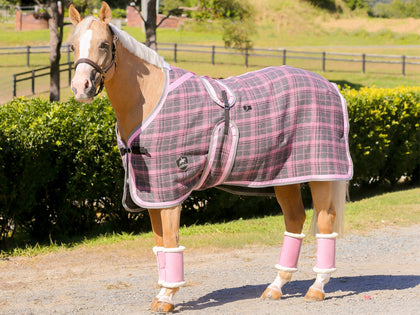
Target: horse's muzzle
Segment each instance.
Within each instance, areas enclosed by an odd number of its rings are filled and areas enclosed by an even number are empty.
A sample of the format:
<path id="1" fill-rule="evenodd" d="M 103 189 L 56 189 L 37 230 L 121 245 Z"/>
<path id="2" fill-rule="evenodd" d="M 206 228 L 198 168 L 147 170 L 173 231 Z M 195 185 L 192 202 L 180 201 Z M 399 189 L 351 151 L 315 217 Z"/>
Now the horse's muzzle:
<path id="1" fill-rule="evenodd" d="M 97 83 L 97 79 L 95 74 L 92 74 L 93 71 L 88 74 L 86 73 L 76 73 L 71 83 L 71 88 L 76 100 L 86 102 L 91 102 L 94 97 L 96 93 Z"/>

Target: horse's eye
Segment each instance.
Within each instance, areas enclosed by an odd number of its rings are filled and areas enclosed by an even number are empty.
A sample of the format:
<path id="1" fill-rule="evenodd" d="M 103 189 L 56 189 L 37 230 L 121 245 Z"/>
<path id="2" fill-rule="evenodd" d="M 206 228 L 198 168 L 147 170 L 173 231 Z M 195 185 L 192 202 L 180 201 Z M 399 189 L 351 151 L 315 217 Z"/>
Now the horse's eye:
<path id="1" fill-rule="evenodd" d="M 99 48 L 101 49 L 108 50 L 109 46 L 110 45 L 106 42 L 103 42 L 101 43 Z"/>
<path id="2" fill-rule="evenodd" d="M 74 46 L 72 43 L 69 47 L 69 50 L 73 52 L 74 52 Z"/>

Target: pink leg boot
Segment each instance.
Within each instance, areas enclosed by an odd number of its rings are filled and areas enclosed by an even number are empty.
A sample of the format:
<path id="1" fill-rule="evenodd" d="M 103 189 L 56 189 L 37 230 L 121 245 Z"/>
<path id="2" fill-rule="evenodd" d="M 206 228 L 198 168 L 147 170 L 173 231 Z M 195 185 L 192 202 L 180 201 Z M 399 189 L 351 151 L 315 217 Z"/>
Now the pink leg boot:
<path id="1" fill-rule="evenodd" d="M 317 273 L 316 279 L 313 285 L 309 289 L 305 297 L 305 300 L 310 301 L 320 301 L 324 300 L 325 296 L 324 288 L 325 284 L 329 282 L 330 278 L 330 274 L 336 270 L 335 265 L 335 248 L 337 233 L 330 234 L 317 234 L 317 258 L 316 265 L 313 270 Z"/>
<path id="2" fill-rule="evenodd" d="M 186 247 L 180 246 L 176 248 L 153 247 L 153 250 L 157 258 L 159 279 L 157 283 L 163 287 L 153 302 L 151 307 L 152 311 L 163 312 L 171 312 L 174 308 L 173 295 L 178 291 L 181 286 L 185 285 L 183 263 L 183 252 Z"/>
<path id="3" fill-rule="evenodd" d="M 264 299 L 266 298 L 273 299 L 280 299 L 282 295 L 282 288 L 285 284 L 291 280 L 292 274 L 297 271 L 297 265 L 301 247 L 302 241 L 305 236 L 304 234 L 298 234 L 290 233 L 286 231 L 284 234 L 284 238 L 282 247 L 278 263 L 274 267 L 279 270 L 279 271 L 277 276 L 273 283 L 269 285 L 260 298 Z"/>

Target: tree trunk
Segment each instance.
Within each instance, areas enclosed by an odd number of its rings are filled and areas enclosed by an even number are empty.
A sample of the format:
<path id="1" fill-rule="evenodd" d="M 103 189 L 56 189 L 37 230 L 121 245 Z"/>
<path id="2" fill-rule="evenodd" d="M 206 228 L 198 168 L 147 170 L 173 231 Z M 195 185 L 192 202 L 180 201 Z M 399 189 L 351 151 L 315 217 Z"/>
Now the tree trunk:
<path id="1" fill-rule="evenodd" d="M 62 43 L 63 35 L 63 23 L 64 11 L 62 7 L 65 1 L 60 1 L 56 1 L 52 0 L 50 3 L 50 17 L 49 21 L 50 43 L 50 55 L 49 57 L 51 70 L 50 71 L 50 101 L 60 101 L 60 71 L 59 67 L 61 54 L 60 51 Z M 58 2 L 62 4 L 58 5 Z"/>
<path id="2" fill-rule="evenodd" d="M 145 19 L 145 23 L 146 41 L 146 46 L 149 47 L 154 50 L 157 51 L 157 47 L 156 34 L 157 23 L 156 0 L 142 0 L 146 2 L 147 12 L 147 19 Z"/>

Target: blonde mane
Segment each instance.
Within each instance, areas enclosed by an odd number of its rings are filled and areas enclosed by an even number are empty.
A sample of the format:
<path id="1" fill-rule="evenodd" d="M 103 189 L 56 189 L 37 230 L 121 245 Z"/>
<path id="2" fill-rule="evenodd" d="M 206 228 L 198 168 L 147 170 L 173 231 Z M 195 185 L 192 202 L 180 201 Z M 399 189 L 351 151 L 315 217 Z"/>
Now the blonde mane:
<path id="1" fill-rule="evenodd" d="M 162 69 L 168 67 L 168 65 L 161 56 L 154 51 L 143 44 L 139 42 L 123 30 L 118 29 L 117 27 L 110 23 L 109 25 L 111 29 L 118 38 L 121 43 L 128 51 L 141 59 Z M 93 16 L 89 16 L 84 18 L 75 29 L 73 36 L 73 38 L 80 33 L 82 33 L 88 29 L 93 21 L 98 21 L 98 19 Z"/>
<path id="2" fill-rule="evenodd" d="M 157 54 L 157 52 L 151 49 L 143 44 L 139 42 L 130 35 L 124 31 L 117 28 L 117 27 L 110 23 L 109 25 L 114 33 L 118 38 L 122 45 L 131 53 L 143 60 L 160 68 L 167 67 L 167 63 L 164 60 L 164 58 Z"/>

